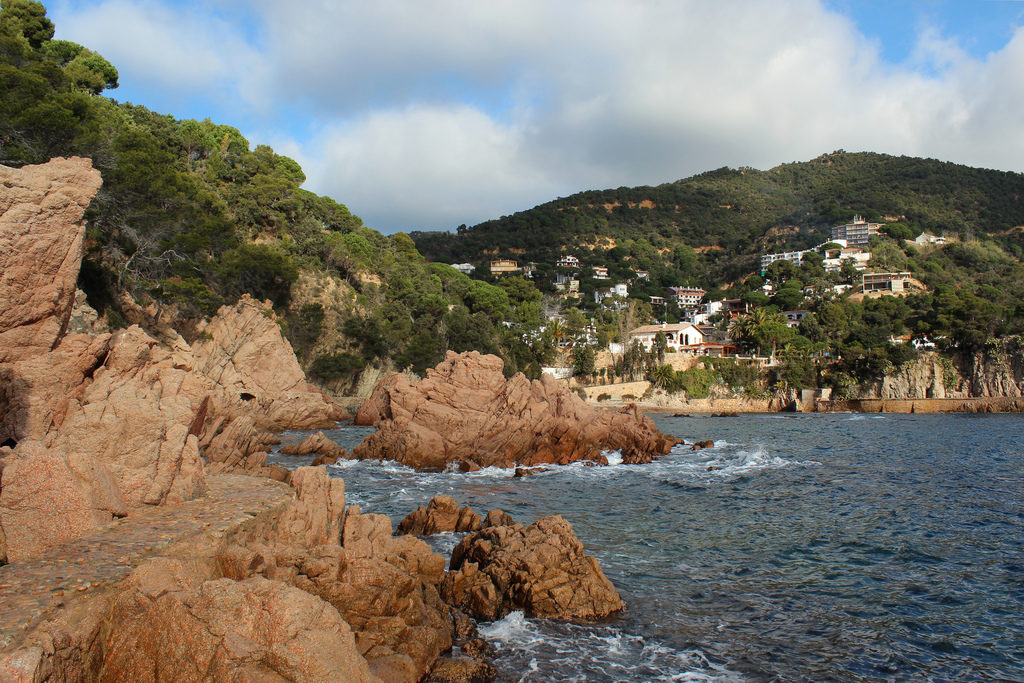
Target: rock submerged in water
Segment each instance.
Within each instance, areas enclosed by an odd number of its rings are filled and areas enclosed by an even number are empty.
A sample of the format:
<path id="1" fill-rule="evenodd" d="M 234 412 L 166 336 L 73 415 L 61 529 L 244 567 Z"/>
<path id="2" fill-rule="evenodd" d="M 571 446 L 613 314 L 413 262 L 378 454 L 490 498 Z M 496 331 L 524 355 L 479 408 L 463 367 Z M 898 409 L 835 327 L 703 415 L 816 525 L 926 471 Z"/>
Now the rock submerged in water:
<path id="1" fill-rule="evenodd" d="M 357 414 L 356 425 L 377 426 L 378 430 L 352 451 L 358 459 L 391 459 L 421 470 L 441 470 L 453 463 L 500 467 L 531 466 L 542 464 L 566 464 L 582 460 L 607 462 L 601 451 L 618 450 L 627 464 L 650 462 L 654 456 L 667 453 L 679 440 L 661 433 L 634 405 L 617 411 L 591 406 L 548 375 L 532 382 L 520 374 L 505 380 L 501 358 L 476 352 L 448 353 L 446 359 L 426 373 L 426 379 L 413 383 L 397 372 L 385 378 Z"/>
<path id="2" fill-rule="evenodd" d="M 544 517 L 528 527 L 520 525 L 487 527 L 464 538 L 453 551 L 449 571 L 441 585 L 441 594 L 447 603 L 477 618 L 491 620 L 503 617 L 512 611 L 521 610 L 528 616 L 570 620 L 591 620 L 605 617 L 624 608 L 623 601 L 594 558 L 586 554 L 581 543 L 566 520 L 559 516 Z"/>
<path id="3" fill-rule="evenodd" d="M 411 513 L 398 525 L 395 534 L 429 535 L 446 532 L 470 532 L 479 530 L 481 526 L 480 516 L 472 511 L 468 505 L 460 509 L 455 500 L 449 496 L 441 494 L 434 497 L 426 507 L 421 506 Z"/>
<path id="4" fill-rule="evenodd" d="M 322 431 L 318 431 L 297 444 L 282 447 L 279 452 L 286 455 L 309 455 L 315 453 L 321 456 L 321 464 L 336 462 L 340 459 L 349 459 L 349 454 L 345 449 L 324 435 Z"/>

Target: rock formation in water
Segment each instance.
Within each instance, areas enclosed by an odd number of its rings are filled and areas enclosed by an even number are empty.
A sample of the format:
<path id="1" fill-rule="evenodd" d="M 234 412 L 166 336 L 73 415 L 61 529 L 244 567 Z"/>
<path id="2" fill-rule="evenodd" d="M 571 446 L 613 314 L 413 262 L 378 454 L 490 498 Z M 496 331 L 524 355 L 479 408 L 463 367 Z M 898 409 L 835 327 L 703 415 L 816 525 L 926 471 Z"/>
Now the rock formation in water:
<path id="1" fill-rule="evenodd" d="M 286 455 L 309 455 L 315 453 L 330 459 L 330 462 L 335 462 L 340 459 L 347 459 L 349 455 L 345 449 L 325 436 L 322 431 L 318 431 L 297 444 L 282 447 L 279 452 Z"/>
<path id="2" fill-rule="evenodd" d="M 481 518 L 468 505 L 460 509 L 455 500 L 447 495 L 440 494 L 433 497 L 426 507 L 421 506 L 404 518 L 397 528 L 395 534 L 429 535 L 446 532 L 470 532 L 479 530 L 481 526 Z"/>
<path id="3" fill-rule="evenodd" d="M 583 620 L 601 618 L 624 608 L 624 603 L 593 557 L 586 555 L 570 524 L 560 516 L 544 517 L 530 526 L 490 526 L 467 536 L 453 550 L 449 571 L 442 584 L 442 595 L 448 603 L 475 617 L 490 620 L 500 618 L 515 610 L 522 610 L 527 616 Z"/>
<path id="4" fill-rule="evenodd" d="M 383 380 L 356 416 L 356 424 L 378 426 L 378 430 L 352 451 L 356 458 L 392 459 L 417 469 L 440 470 L 452 463 L 470 463 L 482 467 L 492 466 L 505 467 L 548 463 L 565 464 L 585 459 L 606 464 L 602 450 L 619 450 L 625 463 L 649 462 L 654 455 L 665 454 L 678 441 L 657 431 L 653 422 L 632 405 L 617 412 L 591 406 L 548 375 L 532 382 L 519 373 L 507 381 L 502 374 L 502 361 L 495 356 L 470 352 L 459 354 L 448 352 L 446 359 L 426 373 L 426 379 L 411 384 L 404 375 L 393 374 Z"/>

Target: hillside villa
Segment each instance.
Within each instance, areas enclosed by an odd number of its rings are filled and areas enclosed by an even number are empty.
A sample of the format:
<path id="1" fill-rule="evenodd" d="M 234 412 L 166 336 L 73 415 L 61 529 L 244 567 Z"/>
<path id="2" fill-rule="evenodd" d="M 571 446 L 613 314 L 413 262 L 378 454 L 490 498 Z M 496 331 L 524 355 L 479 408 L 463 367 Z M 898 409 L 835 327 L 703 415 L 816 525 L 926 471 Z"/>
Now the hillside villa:
<path id="1" fill-rule="evenodd" d="M 831 235 L 833 241 L 844 240 L 847 246 L 864 246 L 868 244 L 871 236 L 878 235 L 881 227 L 881 223 L 868 223 L 860 216 L 855 216 L 853 222 L 848 224 L 833 227 Z"/>
<path id="2" fill-rule="evenodd" d="M 512 274 L 520 272 L 521 270 L 516 260 L 505 259 L 490 260 L 490 271 L 492 275 Z"/>
<path id="3" fill-rule="evenodd" d="M 688 346 L 699 345 L 704 342 L 704 335 L 693 323 L 683 323 L 671 324 L 661 323 L 661 324 L 641 326 L 629 332 L 630 345 L 634 341 L 639 341 L 646 351 L 650 352 L 653 347 L 656 335 L 660 332 L 665 335 L 667 347 L 676 351 Z"/>

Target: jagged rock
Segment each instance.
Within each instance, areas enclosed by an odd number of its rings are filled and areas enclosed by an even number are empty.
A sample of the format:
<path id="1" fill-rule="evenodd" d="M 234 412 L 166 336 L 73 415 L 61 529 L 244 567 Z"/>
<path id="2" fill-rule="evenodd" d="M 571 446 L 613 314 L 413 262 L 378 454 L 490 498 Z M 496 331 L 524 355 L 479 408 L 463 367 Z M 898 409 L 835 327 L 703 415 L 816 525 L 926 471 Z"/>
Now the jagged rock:
<path id="1" fill-rule="evenodd" d="M 447 603 L 478 618 L 491 620 L 500 618 L 514 610 L 523 610 L 527 616 L 563 619 L 594 619 L 604 617 L 625 607 L 622 600 L 595 560 L 586 554 L 568 522 L 559 516 L 543 518 L 526 528 L 520 525 L 487 527 L 463 539 L 453 551 L 449 571 L 442 584 L 442 594 Z"/>
<path id="2" fill-rule="evenodd" d="M 714 440 L 700 440 L 691 445 L 691 450 L 696 451 L 701 450 L 707 448 L 714 448 Z"/>
<path id="3" fill-rule="evenodd" d="M 487 514 L 481 527 L 502 526 L 514 526 L 515 523 L 512 517 L 500 509 L 492 509 Z"/>
<path id="4" fill-rule="evenodd" d="M 124 498 L 131 505 L 176 503 L 201 495 L 205 489 L 204 471 L 199 456 L 198 439 L 190 430 L 199 406 L 209 390 L 209 384 L 186 370 L 177 367 L 170 353 L 136 326 L 126 330 L 115 339 L 103 364 L 93 372 L 92 380 L 82 388 L 79 396 L 68 397 L 64 418 L 46 434 L 43 440 L 47 447 L 64 453 L 77 452 L 103 463 L 116 477 Z"/>
<path id="5" fill-rule="evenodd" d="M 436 495 L 429 503 L 427 507 L 421 506 L 411 513 L 401 522 L 396 530 L 395 534 L 429 535 L 446 532 L 467 532 L 476 531 L 481 528 L 480 516 L 473 512 L 469 506 L 465 506 L 461 510 L 453 498 L 447 495 Z"/>
<path id="6" fill-rule="evenodd" d="M 91 337 L 83 335 L 67 335 L 53 352 L 30 357 L 19 361 L 0 365 L 0 442 L 10 440 L 17 442 L 26 439 L 42 439 L 55 425 L 63 422 L 71 399 L 79 399 L 96 369 L 101 366 L 109 351 L 111 339 L 110 335 Z"/>
<path id="7" fill-rule="evenodd" d="M 53 349 L 65 332 L 75 298 L 76 284 L 82 258 L 85 227 L 82 216 L 101 184 L 101 176 L 88 159 L 74 157 L 68 159 L 56 158 L 45 164 L 13 169 L 0 165 L 0 302 L 0 362 L 8 362 L 46 353 Z"/>
<path id="8" fill-rule="evenodd" d="M 289 446 L 281 447 L 280 453 L 288 455 L 308 455 L 313 453 L 317 453 L 334 459 L 330 462 L 335 462 L 339 459 L 347 459 L 349 456 L 346 450 L 328 438 L 320 430 L 316 433 L 311 435 L 299 443 Z"/>
<path id="9" fill-rule="evenodd" d="M 314 466 L 332 465 L 338 462 L 339 458 L 325 455 L 319 455 L 310 463 Z"/>
<path id="10" fill-rule="evenodd" d="M 104 657 L 99 681 L 206 680 L 260 680 L 375 681 L 364 658 L 357 651 L 351 630 L 335 609 L 315 596 L 291 586 L 257 576 L 238 581 L 226 578 L 197 582 L 196 572 L 173 561 L 155 561 L 143 566 L 128 579 L 115 600 L 104 645 Z"/>
<path id="11" fill-rule="evenodd" d="M 635 405 L 616 412 L 591 406 L 549 376 L 530 382 L 521 373 L 506 381 L 502 373 L 502 362 L 497 356 L 448 352 L 446 360 L 426 372 L 426 379 L 411 384 L 405 376 L 393 375 L 383 382 L 357 414 L 357 424 L 375 424 L 379 429 L 353 450 L 355 458 L 391 459 L 419 469 L 439 470 L 456 461 L 474 462 L 482 467 L 568 463 L 581 460 L 605 461 L 602 450 L 620 450 L 626 463 L 649 462 L 653 455 L 667 453 L 678 440 L 660 433 Z"/>
<path id="12" fill-rule="evenodd" d="M 271 430 L 329 428 L 337 422 L 352 417 L 329 399 L 322 391 L 307 382 L 290 345 L 283 336 L 269 302 L 260 302 L 244 294 L 235 305 L 221 307 L 211 322 L 199 327 L 200 338 L 191 348 L 197 372 L 209 378 L 222 389 L 222 410 L 234 416 L 250 415 L 258 427 Z"/>
<path id="13" fill-rule="evenodd" d="M 37 555 L 49 548 L 83 536 L 91 530 L 127 513 L 127 506 L 113 475 L 102 463 L 77 453 L 64 454 L 51 451 L 37 441 L 20 442 L 11 455 L 5 458 L 0 491 L 0 526 L 4 529 L 7 559 L 16 561 Z"/>
<path id="14" fill-rule="evenodd" d="M 425 679 L 425 683 L 489 683 L 497 678 L 498 671 L 491 662 L 478 658 L 462 656 L 464 657 L 444 657 L 438 660 Z"/>
<path id="15" fill-rule="evenodd" d="M 357 506 L 349 507 L 342 518 L 344 499 L 342 480 L 329 477 L 323 467 L 301 467 L 292 478 L 298 495 L 291 509 L 282 513 L 274 531 L 240 539 L 219 557 L 226 576 L 239 580 L 255 574 L 296 586 L 331 603 L 353 629 L 358 650 L 368 661 L 374 674 L 385 680 L 419 681 L 438 657 L 452 646 L 454 625 L 448 608 L 440 598 L 437 588 L 444 573 L 445 559 L 420 540 L 410 536 L 392 537 L 391 521 L 387 516 L 362 514 Z"/>

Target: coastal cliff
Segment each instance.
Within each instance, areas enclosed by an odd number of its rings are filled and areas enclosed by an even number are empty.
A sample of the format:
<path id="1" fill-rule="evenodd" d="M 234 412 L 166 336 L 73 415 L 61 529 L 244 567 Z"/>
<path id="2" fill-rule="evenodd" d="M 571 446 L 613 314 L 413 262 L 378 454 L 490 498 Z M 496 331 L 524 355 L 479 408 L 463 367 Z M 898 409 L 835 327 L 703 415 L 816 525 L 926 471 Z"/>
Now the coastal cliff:
<path id="1" fill-rule="evenodd" d="M 0 196 L 0 244 L 5 245 L 4 301 L 12 302 L 0 317 L 4 354 L 0 361 L 0 660 L 0 681 L 240 680 L 351 681 L 492 680 L 495 675 L 477 641 L 475 627 L 452 593 L 444 558 L 415 536 L 392 536 L 391 519 L 346 505 L 344 480 L 330 477 L 324 467 L 285 468 L 265 463 L 277 430 L 330 428 L 349 415 L 306 379 L 270 305 L 245 295 L 198 326 L 193 345 L 167 327 L 152 335 L 136 325 L 110 333 L 90 324 L 69 335 L 83 231 L 81 215 L 100 185 L 86 159 L 4 171 Z M 600 575 L 602 589 L 615 592 L 563 519 L 556 525 L 529 527 L 532 539 L 565 549 L 550 566 L 533 562 L 520 581 L 535 588 L 534 602 L 543 605 L 553 580 L 559 594 L 596 593 L 592 575 Z M 670 442 L 635 411 L 611 415 L 597 431 L 613 441 L 574 441 L 580 454 L 599 455 L 602 445 L 666 450 Z M 606 613 L 573 603 L 572 608 L 537 611 L 541 617 L 574 618 Z M 581 417 L 579 398 L 552 390 L 550 399 L 573 407 L 561 422 Z M 54 258 L 26 264 L 36 242 L 47 244 Z M 401 403 L 379 395 L 374 405 L 390 416 Z M 609 611 L 620 608 L 617 595 L 601 599 Z M 321 435 L 307 449 L 333 446 Z M 25 288 L 45 288 L 42 298 Z"/>

